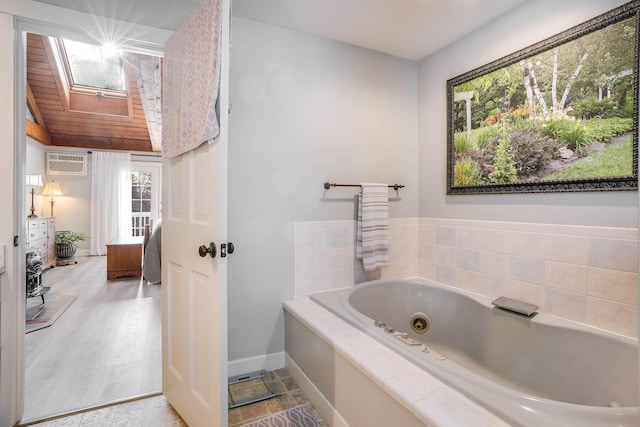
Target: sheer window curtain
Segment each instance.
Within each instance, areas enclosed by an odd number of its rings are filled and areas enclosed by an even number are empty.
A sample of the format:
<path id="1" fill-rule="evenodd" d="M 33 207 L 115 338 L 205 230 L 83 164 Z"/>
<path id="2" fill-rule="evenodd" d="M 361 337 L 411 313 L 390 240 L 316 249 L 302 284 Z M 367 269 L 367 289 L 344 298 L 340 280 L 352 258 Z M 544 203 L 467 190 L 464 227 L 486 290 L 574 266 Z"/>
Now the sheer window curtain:
<path id="1" fill-rule="evenodd" d="M 91 255 L 106 255 L 106 244 L 117 237 L 131 237 L 131 157 L 129 153 L 100 152 L 93 151 L 92 156 L 92 184 L 91 207 Z"/>

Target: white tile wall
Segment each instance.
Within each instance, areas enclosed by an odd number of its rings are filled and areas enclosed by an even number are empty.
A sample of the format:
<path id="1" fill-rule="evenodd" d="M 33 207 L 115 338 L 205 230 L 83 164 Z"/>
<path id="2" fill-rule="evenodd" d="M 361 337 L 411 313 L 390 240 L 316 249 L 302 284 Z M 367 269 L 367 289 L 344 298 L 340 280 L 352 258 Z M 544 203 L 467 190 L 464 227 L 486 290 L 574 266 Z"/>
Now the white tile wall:
<path id="1" fill-rule="evenodd" d="M 524 300 L 539 305 L 541 311 L 637 338 L 638 246 L 636 229 L 535 224 L 419 218 L 418 276 L 435 280 L 445 277 L 448 284 L 492 297 L 503 295 Z M 432 236 L 456 235 L 455 254 L 451 255 L 451 240 L 443 244 Z M 453 258 L 455 273 L 442 274 L 442 268 L 451 268 Z"/>
<path id="2" fill-rule="evenodd" d="M 541 311 L 637 338 L 638 244 L 638 229 L 555 225 L 427 218 L 390 219 L 391 264 L 388 268 L 381 269 L 381 278 L 418 276 L 492 297 L 503 295 L 537 304 Z M 355 259 L 355 222 L 351 221 L 298 222 L 294 226 L 294 298 L 306 297 L 311 292 L 354 286 L 354 272 L 361 261 Z"/>
<path id="3" fill-rule="evenodd" d="M 313 292 L 354 286 L 355 281 L 355 273 L 359 268 L 356 264 L 362 262 L 355 259 L 355 221 L 347 221 L 298 222 L 294 224 L 294 298 L 302 298 Z M 390 266 L 381 270 L 381 277 L 413 277 L 417 275 L 418 257 L 418 218 L 402 219 L 390 219 L 389 224 L 390 256 Z"/>
<path id="4" fill-rule="evenodd" d="M 294 298 L 300 298 L 318 291 L 348 287 L 353 284 L 353 276 L 355 252 L 355 242 L 354 221 L 326 221 L 322 222 L 294 223 Z"/>

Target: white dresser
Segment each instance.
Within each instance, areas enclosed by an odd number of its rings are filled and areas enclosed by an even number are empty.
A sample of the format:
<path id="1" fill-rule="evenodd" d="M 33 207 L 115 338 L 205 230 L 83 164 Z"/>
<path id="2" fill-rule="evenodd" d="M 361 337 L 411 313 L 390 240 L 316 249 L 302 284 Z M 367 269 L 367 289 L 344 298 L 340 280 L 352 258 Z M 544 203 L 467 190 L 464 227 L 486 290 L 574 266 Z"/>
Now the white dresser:
<path id="1" fill-rule="evenodd" d="M 55 266 L 56 259 L 55 252 L 55 217 L 44 217 L 46 218 L 28 219 L 26 225 L 27 230 L 26 237 L 26 252 L 38 251 L 43 260 L 43 269 Z"/>

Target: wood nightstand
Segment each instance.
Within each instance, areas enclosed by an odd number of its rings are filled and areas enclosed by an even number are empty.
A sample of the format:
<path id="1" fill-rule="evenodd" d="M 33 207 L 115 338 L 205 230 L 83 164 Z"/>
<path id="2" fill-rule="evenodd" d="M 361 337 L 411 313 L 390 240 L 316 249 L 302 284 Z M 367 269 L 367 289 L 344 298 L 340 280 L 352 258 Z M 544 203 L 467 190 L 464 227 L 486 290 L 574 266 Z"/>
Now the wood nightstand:
<path id="1" fill-rule="evenodd" d="M 134 276 L 138 277 L 142 275 L 143 236 L 125 238 L 116 238 L 107 244 L 107 279 L 110 280 L 121 277 Z"/>

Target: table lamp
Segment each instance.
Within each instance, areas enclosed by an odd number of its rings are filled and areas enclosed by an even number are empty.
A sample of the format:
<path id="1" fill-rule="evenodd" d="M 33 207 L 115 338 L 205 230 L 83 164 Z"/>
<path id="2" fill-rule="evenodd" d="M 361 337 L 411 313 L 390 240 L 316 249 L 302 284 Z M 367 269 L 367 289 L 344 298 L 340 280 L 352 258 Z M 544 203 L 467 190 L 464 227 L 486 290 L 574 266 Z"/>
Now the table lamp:
<path id="1" fill-rule="evenodd" d="M 35 213 L 34 201 L 35 187 L 42 187 L 42 176 L 38 174 L 26 174 L 26 185 L 31 187 L 31 209 L 30 207 L 31 214 L 27 216 L 30 219 L 35 219 L 39 217 Z"/>
<path id="2" fill-rule="evenodd" d="M 52 181 L 46 183 L 42 193 L 43 196 L 50 196 L 51 212 L 50 216 L 53 217 L 53 210 L 55 201 L 54 200 L 54 196 L 59 196 L 63 195 L 59 184 L 52 180 Z"/>

